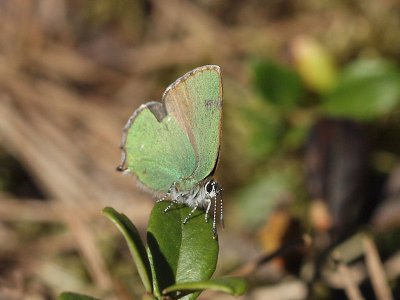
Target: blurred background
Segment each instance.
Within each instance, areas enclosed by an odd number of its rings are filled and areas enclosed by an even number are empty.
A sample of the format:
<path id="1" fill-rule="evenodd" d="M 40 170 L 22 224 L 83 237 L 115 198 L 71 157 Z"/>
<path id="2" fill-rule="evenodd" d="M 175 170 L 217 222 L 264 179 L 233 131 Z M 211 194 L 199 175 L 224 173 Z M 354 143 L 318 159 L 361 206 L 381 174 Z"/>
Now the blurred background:
<path id="1" fill-rule="evenodd" d="M 235 273 L 249 278 L 250 290 L 241 299 L 380 299 L 399 299 L 400 271 L 400 1 L 290 0 L 209 1 L 159 0 L 1 0 L 0 5 L 0 299 L 54 299 L 61 291 L 70 290 L 108 299 L 140 299 L 143 289 L 123 239 L 114 227 L 101 213 L 102 207 L 111 206 L 129 216 L 144 236 L 147 220 L 154 200 L 136 187 L 134 179 L 114 171 L 120 160 L 119 145 L 123 126 L 132 112 L 142 103 L 160 99 L 166 86 L 191 69 L 206 64 L 218 64 L 222 68 L 224 86 L 223 137 L 217 178 L 224 188 L 226 230 L 220 232 L 220 252 L 217 272 L 221 275 Z M 200 299 L 232 299 L 227 296 L 205 292 Z M 267 256 L 275 251 L 284 254 L 273 260 Z"/>

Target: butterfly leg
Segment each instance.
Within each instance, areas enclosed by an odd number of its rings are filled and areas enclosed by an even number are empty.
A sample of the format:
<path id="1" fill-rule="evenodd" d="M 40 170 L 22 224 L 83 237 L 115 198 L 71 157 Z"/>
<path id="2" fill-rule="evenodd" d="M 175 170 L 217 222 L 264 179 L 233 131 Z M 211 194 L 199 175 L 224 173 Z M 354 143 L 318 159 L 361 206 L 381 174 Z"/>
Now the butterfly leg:
<path id="1" fill-rule="evenodd" d="M 183 222 L 183 224 L 186 224 L 187 222 L 193 214 L 197 208 L 199 204 L 196 202 L 195 206 L 193 208 L 190 213 L 186 216 Z"/>
<path id="2" fill-rule="evenodd" d="M 158 203 L 166 200 L 166 198 L 170 197 L 171 193 L 172 186 L 165 194 L 163 197 L 157 200 L 156 199 L 156 203 Z"/>
<path id="3" fill-rule="evenodd" d="M 171 208 L 177 204 L 178 204 L 178 201 L 174 200 L 170 203 L 172 204 L 170 204 L 165 208 L 163 212 L 165 213 L 168 212 Z"/>
<path id="4" fill-rule="evenodd" d="M 211 199 L 207 199 L 208 203 L 206 210 L 205 217 L 205 222 L 208 223 L 208 219 L 209 217 L 208 213 L 209 213 L 212 203 Z"/>
<path id="5" fill-rule="evenodd" d="M 168 194 L 165 194 L 164 196 L 156 200 L 156 204 L 157 203 L 164 201 L 168 196 Z"/>

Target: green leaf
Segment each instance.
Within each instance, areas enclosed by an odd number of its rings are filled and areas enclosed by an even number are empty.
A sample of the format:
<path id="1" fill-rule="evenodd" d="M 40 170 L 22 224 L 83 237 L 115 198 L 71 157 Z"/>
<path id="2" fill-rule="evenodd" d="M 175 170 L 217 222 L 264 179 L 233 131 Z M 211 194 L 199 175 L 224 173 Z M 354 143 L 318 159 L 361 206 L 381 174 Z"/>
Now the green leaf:
<path id="1" fill-rule="evenodd" d="M 189 207 L 181 207 L 175 206 L 164 214 L 164 209 L 172 203 L 167 201 L 158 203 L 153 208 L 149 221 L 147 232 L 148 251 L 154 278 L 154 292 L 156 296 L 160 296 L 162 290 L 177 283 L 208 280 L 211 277 L 215 270 L 218 254 L 218 241 L 213 237 L 212 226 L 212 220 L 206 223 L 204 218 L 206 213 L 198 209 L 185 225 L 183 221 L 191 210 Z M 185 299 L 194 299 L 199 295 L 196 293 L 187 296 Z"/>
<path id="2" fill-rule="evenodd" d="M 374 59 L 376 60 L 360 60 L 353 63 L 346 68 L 343 72 L 336 87 L 326 98 L 323 105 L 323 109 L 329 114 L 334 116 L 347 117 L 364 120 L 370 120 L 391 112 L 400 103 L 400 71 L 395 65 L 387 61 Z"/>
<path id="3" fill-rule="evenodd" d="M 147 256 L 145 247 L 136 228 L 130 220 L 123 214 L 119 213 L 110 207 L 103 208 L 103 214 L 106 216 L 116 225 L 123 235 L 127 243 L 132 256 L 137 268 L 140 277 L 144 285 L 145 289 L 148 293 L 152 293 L 152 281 L 150 264 L 149 260 Z"/>
<path id="4" fill-rule="evenodd" d="M 247 284 L 245 280 L 241 278 L 233 277 L 224 277 L 226 278 L 221 278 L 204 281 L 190 282 L 179 283 L 171 286 L 163 290 L 163 294 L 169 294 L 175 292 L 179 293 L 177 295 L 182 295 L 196 291 L 202 291 L 207 289 L 227 293 L 235 296 L 239 296 L 245 293 L 247 289 Z"/>
<path id="5" fill-rule="evenodd" d="M 89 296 L 76 293 L 70 292 L 64 292 L 59 295 L 58 300 L 98 300 L 100 299 L 96 298 Z"/>
<path id="6" fill-rule="evenodd" d="M 253 75 L 253 84 L 256 90 L 261 93 L 262 96 L 279 107 L 286 110 L 293 108 L 301 96 L 303 91 L 299 76 L 292 70 L 269 60 L 256 60 L 252 63 Z"/>

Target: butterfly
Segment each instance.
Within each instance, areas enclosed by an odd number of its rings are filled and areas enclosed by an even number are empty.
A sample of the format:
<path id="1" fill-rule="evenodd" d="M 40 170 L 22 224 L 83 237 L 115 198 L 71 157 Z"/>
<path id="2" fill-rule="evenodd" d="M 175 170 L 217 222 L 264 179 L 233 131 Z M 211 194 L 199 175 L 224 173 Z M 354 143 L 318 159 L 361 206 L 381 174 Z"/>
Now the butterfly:
<path id="1" fill-rule="evenodd" d="M 122 155 L 121 162 L 117 169 L 124 172 L 133 173 L 144 188 L 159 197 L 159 202 L 168 199 L 172 201 L 165 211 L 177 204 L 184 204 L 193 209 L 182 222 L 186 224 L 197 208 L 205 210 L 205 219 L 207 223 L 210 209 L 213 208 L 213 236 L 217 236 L 216 223 L 219 198 L 219 214 L 221 225 L 223 225 L 222 189 L 213 176 L 218 163 L 221 134 L 222 106 L 222 80 L 220 67 L 216 65 L 206 65 L 197 68 L 187 73 L 168 86 L 163 94 L 161 102 L 152 101 L 141 105 L 129 118 L 123 130 L 121 145 Z"/>

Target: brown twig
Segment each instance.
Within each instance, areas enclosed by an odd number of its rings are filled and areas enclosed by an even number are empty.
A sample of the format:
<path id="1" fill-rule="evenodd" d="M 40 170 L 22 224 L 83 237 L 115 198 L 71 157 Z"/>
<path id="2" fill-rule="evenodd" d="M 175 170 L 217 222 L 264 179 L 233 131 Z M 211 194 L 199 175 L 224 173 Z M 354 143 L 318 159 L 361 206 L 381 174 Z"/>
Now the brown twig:
<path id="1" fill-rule="evenodd" d="M 240 267 L 231 272 L 230 275 L 235 276 L 248 276 L 251 274 L 263 265 L 278 257 L 282 256 L 310 245 L 311 241 L 310 237 L 304 236 L 303 238 L 287 243 L 283 245 L 275 251 L 269 254 L 263 256 L 254 261 L 251 261 Z"/>
<path id="2" fill-rule="evenodd" d="M 351 271 L 346 264 L 345 264 L 340 261 L 340 257 L 338 253 L 335 253 L 335 258 L 337 265 L 337 270 L 342 279 L 343 287 L 346 293 L 347 297 L 351 300 L 360 300 L 364 299 L 362 296 L 358 286 L 356 282 L 353 277 L 353 275 Z"/>
<path id="3" fill-rule="evenodd" d="M 367 268 L 372 284 L 374 291 L 378 300 L 388 300 L 393 299 L 390 289 L 388 285 L 384 268 L 381 261 L 376 247 L 373 241 L 369 236 L 365 236 L 363 240 L 363 244 L 365 253 L 366 264 Z"/>

